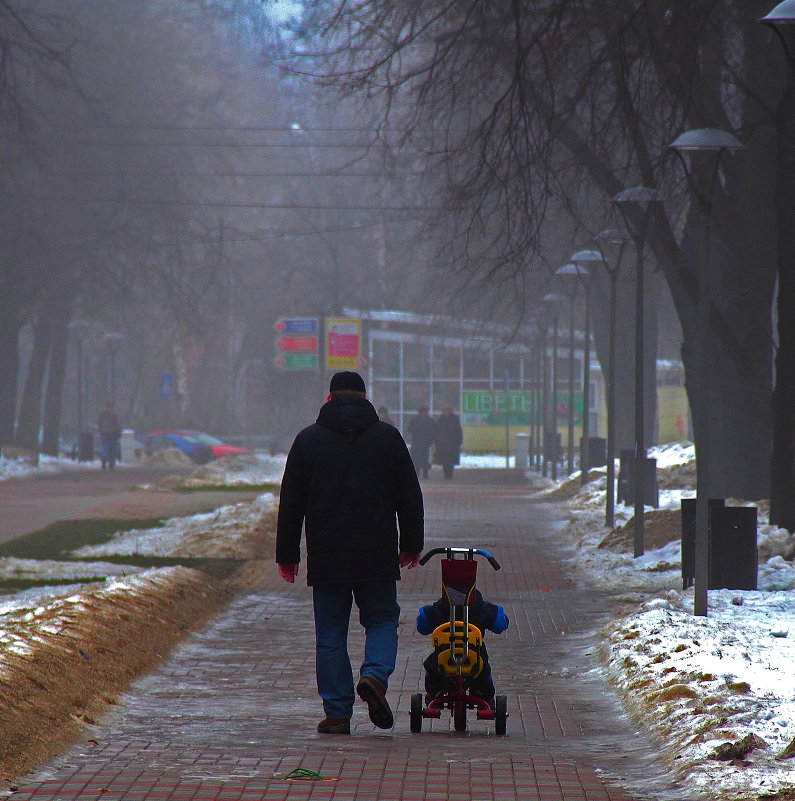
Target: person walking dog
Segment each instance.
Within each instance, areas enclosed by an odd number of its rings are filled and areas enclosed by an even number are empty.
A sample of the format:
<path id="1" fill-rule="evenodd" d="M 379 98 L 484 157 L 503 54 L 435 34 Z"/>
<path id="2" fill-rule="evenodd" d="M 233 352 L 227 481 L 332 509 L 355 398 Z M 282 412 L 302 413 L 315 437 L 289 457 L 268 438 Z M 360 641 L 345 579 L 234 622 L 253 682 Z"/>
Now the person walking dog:
<path id="1" fill-rule="evenodd" d="M 397 653 L 399 609 L 396 584 L 401 569 L 417 566 L 424 544 L 424 513 L 421 489 L 406 445 L 397 428 L 381 421 L 367 397 L 365 383 L 358 373 L 345 371 L 332 376 L 329 395 L 315 423 L 299 432 L 289 452 L 281 485 L 277 529 L 276 560 L 281 578 L 293 584 L 299 569 L 302 526 L 306 537 L 307 583 L 312 587 L 316 641 L 316 677 L 325 715 L 316 731 L 327 734 L 349 734 L 356 692 L 367 705 L 372 724 L 384 730 L 393 726 L 393 715 L 386 696 Z M 365 635 L 364 656 L 356 689 L 347 644 L 350 614 L 355 600 Z"/>

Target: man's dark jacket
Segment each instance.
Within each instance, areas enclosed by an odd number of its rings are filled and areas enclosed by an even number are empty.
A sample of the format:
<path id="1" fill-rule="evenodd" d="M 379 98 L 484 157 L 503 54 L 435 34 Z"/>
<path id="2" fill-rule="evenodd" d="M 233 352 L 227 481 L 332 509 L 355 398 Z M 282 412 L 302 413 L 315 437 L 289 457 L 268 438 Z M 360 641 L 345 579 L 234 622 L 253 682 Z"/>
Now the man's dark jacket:
<path id="1" fill-rule="evenodd" d="M 421 552 L 424 544 L 424 515 L 421 489 L 405 442 L 396 428 L 379 420 L 371 403 L 363 397 L 333 398 L 322 407 L 316 423 L 298 433 L 289 453 L 281 486 L 277 533 L 276 561 L 280 564 L 294 564 L 300 561 L 301 528 L 305 521 L 308 585 L 400 579 L 398 550 L 414 554 Z"/>

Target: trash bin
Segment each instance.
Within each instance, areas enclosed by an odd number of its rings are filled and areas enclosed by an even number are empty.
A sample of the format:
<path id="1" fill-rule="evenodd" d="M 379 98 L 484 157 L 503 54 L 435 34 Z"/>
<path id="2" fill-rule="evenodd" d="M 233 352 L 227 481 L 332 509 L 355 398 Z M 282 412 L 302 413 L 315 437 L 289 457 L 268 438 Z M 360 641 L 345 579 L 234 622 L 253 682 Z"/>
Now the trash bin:
<path id="1" fill-rule="evenodd" d="M 90 431 L 85 433 L 81 433 L 79 438 L 78 457 L 78 461 L 93 461 L 94 457 L 94 435 Z"/>
<path id="2" fill-rule="evenodd" d="M 136 452 L 139 446 L 135 439 L 135 434 L 134 430 L 128 429 L 124 429 L 121 434 L 120 443 L 120 461 L 126 463 L 131 463 L 137 460 Z"/>
<path id="3" fill-rule="evenodd" d="M 726 507 L 723 498 L 709 500 L 709 589 L 737 589 L 756 590 L 758 577 L 757 520 L 757 507 Z M 683 499 L 681 503 L 682 513 L 682 566 L 683 588 L 690 586 L 695 580 L 696 499 Z"/>
<path id="4" fill-rule="evenodd" d="M 681 569 L 684 589 L 692 586 L 695 580 L 695 555 L 696 533 L 696 499 L 690 498 L 681 500 Z M 714 498 L 709 500 L 709 519 L 710 525 L 715 518 L 715 510 L 723 507 L 725 502 L 723 498 Z"/>
<path id="5" fill-rule="evenodd" d="M 620 452 L 620 464 L 617 494 L 617 502 L 627 505 L 633 505 L 635 501 L 635 490 L 634 477 L 636 461 L 633 450 L 622 450 Z M 645 506 L 659 508 L 659 492 L 656 475 L 656 459 L 646 457 L 643 461 L 643 502 Z"/>
<path id="6" fill-rule="evenodd" d="M 605 466 L 607 462 L 606 451 L 606 439 L 597 437 L 588 437 L 587 441 L 582 437 L 580 441 L 580 463 L 582 471 L 586 472 L 594 467 L 598 467 Z"/>
<path id="7" fill-rule="evenodd" d="M 525 469 L 529 467 L 529 446 L 530 438 L 527 433 L 518 432 L 514 436 L 514 443 L 515 465 L 515 469 Z"/>

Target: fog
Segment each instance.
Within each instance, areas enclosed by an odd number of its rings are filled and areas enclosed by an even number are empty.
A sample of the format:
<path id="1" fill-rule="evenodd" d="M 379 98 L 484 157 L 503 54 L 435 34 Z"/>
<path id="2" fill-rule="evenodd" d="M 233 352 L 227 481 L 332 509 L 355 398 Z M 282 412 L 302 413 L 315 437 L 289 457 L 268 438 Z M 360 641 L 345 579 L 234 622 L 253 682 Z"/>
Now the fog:
<path id="1" fill-rule="evenodd" d="M 217 434 L 274 433 L 317 409 L 318 381 L 304 374 L 289 375 L 275 366 L 274 324 L 281 316 L 334 315 L 346 307 L 429 309 L 420 285 L 430 249 L 414 241 L 420 202 L 412 189 L 415 165 L 394 160 L 349 103 L 336 103 L 300 77 L 288 75 L 274 63 L 285 44 L 274 24 L 286 15 L 267 13 L 259 3 L 127 2 L 77 2 L 19 4 L 27 28 L 16 27 L 8 14 L 3 18 L 13 68 L 3 73 L 3 243 L 0 276 L 2 291 L 0 442 L 52 450 L 58 434 L 67 441 L 95 423 L 98 410 L 112 390 L 123 424 L 138 430 L 168 426 L 205 429 Z"/>
<path id="2" fill-rule="evenodd" d="M 648 388 L 667 383 L 676 397 L 678 437 L 700 436 L 708 419 L 717 419 L 711 454 L 718 493 L 757 496 L 769 487 L 771 440 L 790 442 L 791 415 L 773 413 L 771 390 L 788 352 L 772 348 L 777 265 L 773 109 L 784 102 L 784 64 L 749 10 L 716 22 L 714 37 L 655 7 L 627 17 L 623 5 L 588 28 L 563 2 L 518 4 L 516 17 L 477 3 L 471 20 L 451 6 L 437 18 L 393 0 L 366 5 L 360 16 L 346 3 L 310 4 L 256 0 L 70 0 L 13 0 L 0 11 L 3 234 L 0 255 L 0 442 L 53 453 L 93 426 L 101 404 L 112 395 L 124 425 L 139 432 L 165 427 L 195 428 L 223 436 L 284 440 L 314 416 L 333 365 L 322 370 L 325 319 L 357 317 L 363 321 L 355 367 L 382 381 L 380 402 L 398 408 L 400 423 L 422 403 L 460 402 L 464 375 L 432 350 L 451 342 L 473 354 L 480 387 L 539 388 L 556 319 L 563 360 L 572 339 L 581 361 L 586 309 L 582 291 L 563 315 L 542 302 L 549 292 L 571 291 L 555 273 L 577 249 L 598 247 L 618 274 L 616 313 L 610 314 L 610 272 L 593 270 L 589 289 L 595 371 L 604 391 L 611 321 L 617 327 L 617 446 L 633 446 L 635 278 L 645 275 L 643 364 Z M 748 143 L 744 157 L 726 154 L 714 190 L 713 262 L 708 321 L 697 313 L 705 239 L 699 203 L 668 146 L 683 129 L 709 124 L 735 129 Z M 298 359 L 273 326 L 285 318 L 314 321 L 318 349 Z M 661 202 L 642 219 L 637 206 L 624 218 L 612 201 L 621 188 L 641 184 L 659 187 Z M 673 80 L 657 50 L 664 41 L 692 43 L 687 79 Z M 643 397 L 647 445 L 669 436 L 655 390 Z M 374 330 L 383 342 L 422 343 L 426 355 L 373 350 Z M 714 389 L 701 418 L 692 399 L 706 370 Z M 635 228 L 624 247 L 595 238 L 601 229 Z M 604 436 L 604 402 L 597 397 L 593 432 Z M 729 89 L 709 94 L 716 63 Z M 711 344 L 708 359 L 698 349 L 706 324 Z M 747 86 L 762 75 L 768 78 L 757 94 Z M 543 425 L 564 427 L 566 413 Z M 401 374 L 399 390 L 383 377 Z M 558 390 L 571 382 L 562 366 Z M 570 47 L 586 33 L 588 47 Z"/>

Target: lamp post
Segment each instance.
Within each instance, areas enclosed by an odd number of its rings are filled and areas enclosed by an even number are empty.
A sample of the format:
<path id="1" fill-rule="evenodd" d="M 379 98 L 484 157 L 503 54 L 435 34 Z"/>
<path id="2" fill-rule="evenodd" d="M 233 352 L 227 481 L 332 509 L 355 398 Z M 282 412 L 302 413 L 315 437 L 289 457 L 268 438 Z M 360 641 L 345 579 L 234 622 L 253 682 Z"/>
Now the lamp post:
<path id="1" fill-rule="evenodd" d="M 577 282 L 567 282 L 566 293 L 569 304 L 569 340 L 567 422 L 567 471 L 570 476 L 574 470 L 574 392 L 575 370 L 575 308 L 578 286 Z M 561 276 L 575 274 L 577 269 L 576 265 L 566 264 L 555 270 L 555 275 Z"/>
<path id="2" fill-rule="evenodd" d="M 661 200 L 659 192 L 654 188 L 638 186 L 619 192 L 612 201 L 623 217 L 626 227 L 632 234 L 636 250 L 635 349 L 635 433 L 633 475 L 634 483 L 634 557 L 642 556 L 644 552 L 644 501 L 646 450 L 644 440 L 645 387 L 644 382 L 644 277 L 643 252 L 650 205 Z"/>
<path id="3" fill-rule="evenodd" d="M 698 296 L 699 331 L 698 336 L 698 366 L 699 382 L 696 405 L 697 415 L 696 462 L 696 520 L 694 614 L 706 617 L 708 610 L 709 559 L 710 538 L 709 501 L 710 395 L 711 342 L 709 321 L 710 301 L 712 295 L 711 228 L 712 195 L 722 155 L 727 151 L 742 149 L 743 144 L 727 131 L 707 128 L 687 131 L 678 137 L 669 147 L 680 158 L 690 188 L 697 200 L 703 219 L 704 231 L 702 264 Z M 693 155 L 704 153 L 708 163 L 694 164 Z M 689 163 L 685 156 L 686 152 L 692 155 Z M 703 180 L 698 181 L 696 171 Z"/>
<path id="4" fill-rule="evenodd" d="M 115 403 L 116 399 L 116 378 L 115 373 L 116 359 L 119 349 L 124 338 L 122 334 L 114 332 L 109 332 L 103 335 L 103 340 L 108 348 L 109 356 L 109 398 L 111 402 Z"/>
<path id="5" fill-rule="evenodd" d="M 90 325 L 85 320 L 76 320 L 68 323 L 68 329 L 74 333 L 76 345 L 76 374 L 77 378 L 76 389 L 77 419 L 77 450 L 78 458 L 81 459 L 81 441 L 83 433 L 83 342 L 84 334 Z"/>
<path id="6" fill-rule="evenodd" d="M 575 288 L 570 294 L 571 307 L 569 396 L 569 441 L 570 457 L 574 447 L 573 435 L 574 421 L 574 305 L 578 285 L 583 287 L 585 303 L 585 321 L 582 380 L 583 398 L 581 454 L 580 465 L 582 485 L 587 483 L 588 459 L 583 447 L 587 448 L 588 426 L 588 405 L 590 382 L 589 370 L 590 354 L 590 299 L 589 295 L 590 283 L 590 271 L 585 264 L 588 258 L 576 263 L 573 256 L 569 263 L 565 264 L 556 270 L 556 275 L 572 277 L 576 280 L 570 282 Z M 579 255 L 586 252 L 580 250 Z"/>
<path id="7" fill-rule="evenodd" d="M 593 275 L 590 269 L 590 265 L 604 263 L 604 257 L 600 252 L 586 249 L 578 251 L 570 257 L 570 262 L 578 268 L 577 274 L 579 282 L 583 285 L 585 300 L 585 322 L 583 368 L 583 403 L 581 465 L 581 477 L 583 485 L 587 483 L 590 466 L 590 424 L 589 413 L 591 394 L 590 367 L 591 321 L 591 290 Z"/>
<path id="8" fill-rule="evenodd" d="M 619 229 L 606 229 L 595 236 L 596 241 L 604 241 L 620 245 L 614 268 L 602 254 L 602 263 L 608 273 L 610 283 L 609 312 L 608 361 L 606 402 L 607 410 L 607 482 L 605 524 L 612 529 L 615 524 L 615 391 L 617 294 L 617 284 L 626 243 L 630 237 L 626 231 Z"/>
<path id="9" fill-rule="evenodd" d="M 557 481 L 558 457 L 558 426 L 557 403 L 558 369 L 558 351 L 559 317 L 562 304 L 566 302 L 567 297 L 558 291 L 543 296 L 542 300 L 549 305 L 553 324 L 553 349 L 551 387 L 551 403 L 547 402 L 551 412 L 551 420 L 547 421 L 545 416 L 544 437 L 544 447 L 545 457 L 551 451 L 551 477 L 553 481 Z"/>
<path id="10" fill-rule="evenodd" d="M 543 469 L 543 458 L 541 454 L 541 432 L 543 416 L 545 409 L 546 363 L 546 357 L 547 335 L 546 326 L 538 325 L 536 331 L 535 349 L 538 357 L 534 360 L 534 377 L 533 382 L 536 390 L 533 396 L 532 413 L 531 442 L 533 458 L 533 464 L 536 470 Z"/>
<path id="11" fill-rule="evenodd" d="M 778 4 L 765 16 L 759 19 L 759 22 L 767 26 L 774 32 L 781 42 L 791 66 L 795 71 L 795 58 L 793 55 L 791 43 L 787 41 L 786 32 L 794 29 L 791 27 L 795 25 L 795 0 L 786 0 Z"/>
<path id="12" fill-rule="evenodd" d="M 539 366 L 540 382 L 539 386 L 540 392 L 540 404 L 537 410 L 537 430 L 536 435 L 537 463 L 543 477 L 547 476 L 547 465 L 545 455 L 545 435 L 549 414 L 549 361 L 547 357 L 549 338 L 549 328 L 548 321 L 544 321 L 543 332 L 540 344 L 540 359 Z"/>

